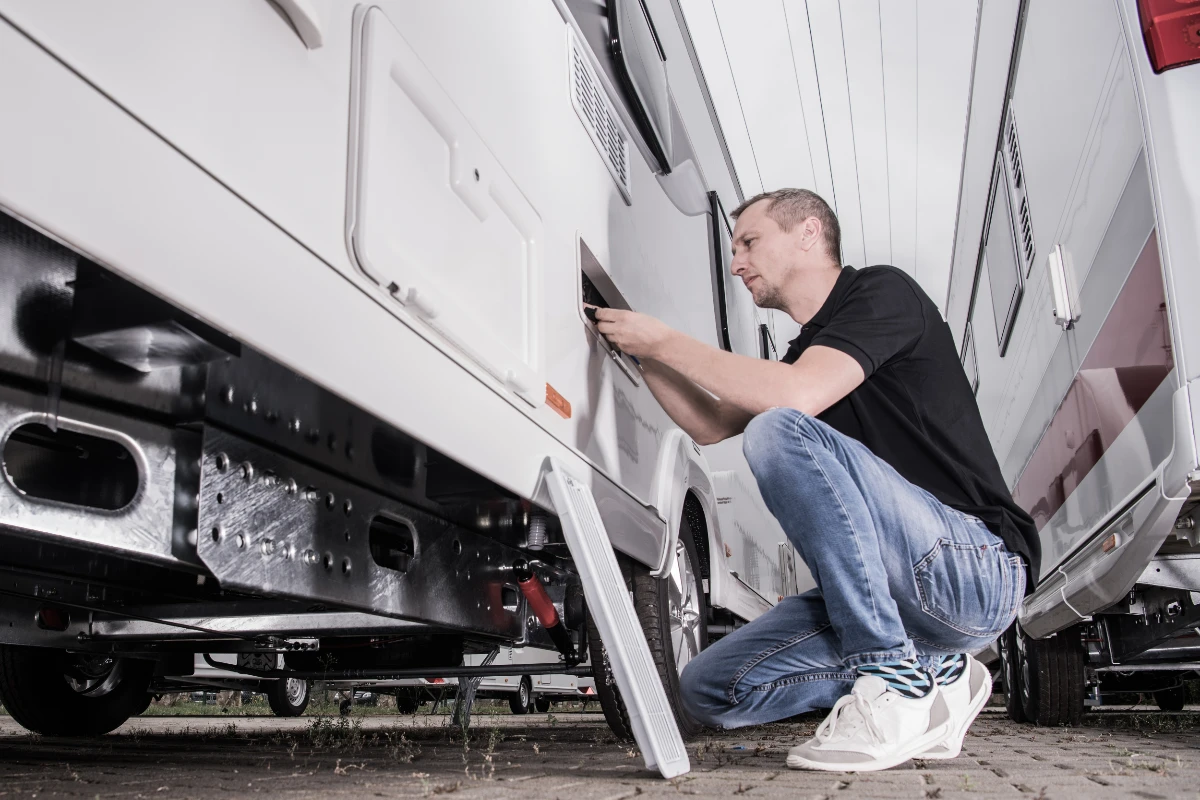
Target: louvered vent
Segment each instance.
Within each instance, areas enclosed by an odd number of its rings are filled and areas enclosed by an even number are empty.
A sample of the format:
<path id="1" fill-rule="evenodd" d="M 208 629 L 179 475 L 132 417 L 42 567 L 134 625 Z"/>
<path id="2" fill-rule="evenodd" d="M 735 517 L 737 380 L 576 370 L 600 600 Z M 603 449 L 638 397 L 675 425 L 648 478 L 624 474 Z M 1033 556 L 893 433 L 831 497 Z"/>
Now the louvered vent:
<path id="1" fill-rule="evenodd" d="M 1014 113 L 1010 105 L 1005 128 L 1005 144 L 1004 148 L 1007 161 L 1009 181 L 1013 207 L 1017 209 L 1018 235 L 1021 255 L 1024 261 L 1024 270 L 1027 278 L 1034 262 L 1035 250 L 1035 241 L 1024 176 L 1023 163 L 1020 150 Z"/>
<path id="2" fill-rule="evenodd" d="M 602 89 L 579 40 L 569 26 L 569 63 L 572 105 L 628 204 L 632 202 L 629 168 L 630 162 L 630 140 L 611 103 Z"/>

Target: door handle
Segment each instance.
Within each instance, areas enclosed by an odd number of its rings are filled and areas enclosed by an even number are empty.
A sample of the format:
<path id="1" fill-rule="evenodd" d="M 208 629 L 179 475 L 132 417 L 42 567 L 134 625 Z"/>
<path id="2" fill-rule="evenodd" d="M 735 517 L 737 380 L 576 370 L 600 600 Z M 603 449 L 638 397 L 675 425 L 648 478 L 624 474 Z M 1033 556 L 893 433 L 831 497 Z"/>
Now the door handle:
<path id="1" fill-rule="evenodd" d="M 323 44 L 323 34 L 320 21 L 311 0 L 271 0 L 276 7 L 286 16 L 307 48 L 311 50 L 320 48 Z"/>

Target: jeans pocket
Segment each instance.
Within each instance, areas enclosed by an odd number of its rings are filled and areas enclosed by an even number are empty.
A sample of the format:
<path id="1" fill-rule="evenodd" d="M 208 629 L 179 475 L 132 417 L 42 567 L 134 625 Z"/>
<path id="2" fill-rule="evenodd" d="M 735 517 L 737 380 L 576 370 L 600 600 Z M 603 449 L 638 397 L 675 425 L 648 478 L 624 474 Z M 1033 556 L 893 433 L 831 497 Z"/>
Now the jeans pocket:
<path id="1" fill-rule="evenodd" d="M 1015 611 L 1023 576 L 1020 559 L 1013 559 L 999 542 L 989 545 L 962 543 L 943 538 L 934 547 L 913 569 L 923 611 L 937 621 L 962 634 L 983 638 L 995 638 L 1008 626 Z"/>

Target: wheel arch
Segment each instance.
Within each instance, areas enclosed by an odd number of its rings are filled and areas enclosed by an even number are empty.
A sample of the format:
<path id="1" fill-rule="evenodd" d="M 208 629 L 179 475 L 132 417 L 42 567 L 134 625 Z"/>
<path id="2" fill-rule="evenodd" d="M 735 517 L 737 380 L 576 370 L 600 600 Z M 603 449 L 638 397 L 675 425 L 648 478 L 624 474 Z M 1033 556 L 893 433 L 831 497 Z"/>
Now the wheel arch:
<path id="1" fill-rule="evenodd" d="M 682 520 L 686 517 L 691 526 L 701 564 L 701 577 L 706 580 L 711 576 L 711 554 L 719 551 L 719 537 L 715 491 L 710 468 L 698 446 L 678 428 L 669 434 L 661 450 L 652 493 L 658 513 L 667 521 L 667 534 L 656 564 L 652 565 L 652 576 L 662 577 L 670 566 L 671 558 L 677 543 Z"/>

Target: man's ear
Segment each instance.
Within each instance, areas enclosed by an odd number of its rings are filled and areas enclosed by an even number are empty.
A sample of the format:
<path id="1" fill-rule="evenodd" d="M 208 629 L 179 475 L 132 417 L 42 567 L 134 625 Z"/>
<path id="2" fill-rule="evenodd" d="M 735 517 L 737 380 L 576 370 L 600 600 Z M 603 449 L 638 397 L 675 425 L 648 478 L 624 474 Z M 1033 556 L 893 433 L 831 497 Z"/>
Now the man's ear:
<path id="1" fill-rule="evenodd" d="M 801 229 L 801 236 L 799 245 L 802 250 L 808 252 L 821 239 L 822 231 L 822 224 L 820 220 L 815 217 L 809 217 L 800 223 Z"/>

